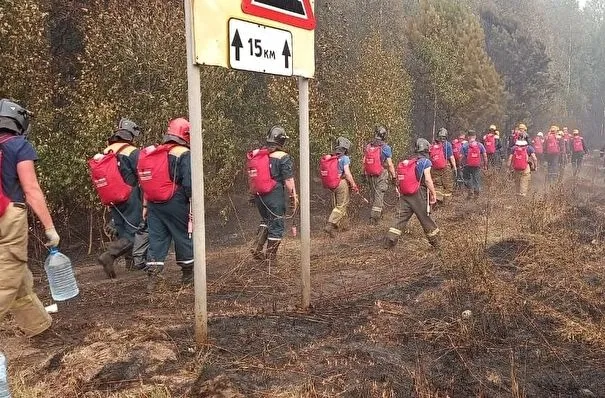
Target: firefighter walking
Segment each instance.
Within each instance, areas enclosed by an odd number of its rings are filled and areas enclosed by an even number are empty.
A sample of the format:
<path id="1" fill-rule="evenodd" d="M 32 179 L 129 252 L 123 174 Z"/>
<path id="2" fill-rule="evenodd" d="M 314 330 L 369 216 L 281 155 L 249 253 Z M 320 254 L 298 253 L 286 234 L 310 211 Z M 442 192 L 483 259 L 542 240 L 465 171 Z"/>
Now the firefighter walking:
<path id="1" fill-rule="evenodd" d="M 532 168 L 530 164 L 534 164 L 534 170 L 537 170 L 538 166 L 538 161 L 533 147 L 528 145 L 525 135 L 522 135 L 518 141 L 516 142 L 508 159 L 508 167 L 512 171 L 515 183 L 516 194 L 521 197 L 525 197 L 528 191 L 531 178 L 531 170 Z"/>
<path id="2" fill-rule="evenodd" d="M 453 189 L 452 169 L 457 174 L 457 166 L 453 151 L 452 145 L 447 139 L 448 131 L 442 127 L 439 131 L 435 141 L 431 146 L 429 152 L 430 159 L 432 164 L 431 173 L 436 193 L 436 199 L 438 203 L 444 203 L 452 197 Z"/>
<path id="3" fill-rule="evenodd" d="M 132 253 L 135 234 L 142 220 L 142 194 L 138 185 L 137 168 L 139 149 L 132 144 L 133 140 L 140 134 L 140 127 L 131 120 L 121 119 L 116 130 L 108 139 L 108 145 L 104 150 L 102 155 L 96 155 L 94 159 L 89 162 L 93 176 L 97 170 L 101 173 L 93 179 L 102 203 L 110 207 L 111 215 L 117 236 L 117 240 L 110 242 L 105 251 L 98 257 L 98 261 L 102 266 L 108 278 L 116 278 L 114 263 L 119 257 L 124 256 L 127 271 L 135 269 Z"/>
<path id="4" fill-rule="evenodd" d="M 431 162 L 429 156 L 430 143 L 425 139 L 421 138 L 416 141 L 415 148 L 416 154 L 410 158 L 399 163 L 397 169 L 398 188 L 401 195 L 399 206 L 392 227 L 387 231 L 384 247 L 391 248 L 396 245 L 412 216 L 416 215 L 425 233 L 430 244 L 435 248 L 439 248 L 439 229 L 430 216 L 430 206 L 436 203 L 436 194 L 431 175 Z"/>
<path id="5" fill-rule="evenodd" d="M 293 215 L 298 207 L 298 199 L 294 177 L 293 161 L 290 155 L 283 150 L 288 137 L 284 129 L 279 126 L 272 126 L 267 134 L 265 147 L 247 153 L 250 190 L 253 197 L 261 219 L 251 251 L 253 257 L 257 260 L 266 262 L 269 267 L 276 264 L 277 252 L 285 233 L 286 201 L 285 193 L 289 194 L 290 208 Z"/>
<path id="6" fill-rule="evenodd" d="M 193 284 L 194 274 L 194 266 L 193 247 L 190 224 L 191 182 L 190 123 L 185 118 L 178 118 L 171 121 L 160 145 L 147 147 L 141 151 L 137 168 L 140 185 L 145 197 L 143 213 L 147 218 L 149 233 L 149 249 L 146 270 L 148 277 L 147 289 L 152 292 L 158 283 L 163 279 L 162 274 L 171 242 L 174 242 L 176 262 L 181 269 L 181 283 L 186 286 Z"/>
<path id="7" fill-rule="evenodd" d="M 57 247 L 60 239 L 56 231 L 35 171 L 34 162 L 38 160 L 36 152 L 25 136 L 29 128 L 29 112 L 19 105 L 6 99 L 0 99 L 0 169 L 1 173 L 0 192 L 0 321 L 8 311 L 20 329 L 29 337 L 40 334 L 50 327 L 52 320 L 33 289 L 33 278 L 28 266 L 28 220 L 26 203 L 33 210 L 45 229 L 47 247 Z"/>
<path id="8" fill-rule="evenodd" d="M 547 165 L 547 169 L 546 182 L 548 183 L 556 180 L 559 173 L 559 158 L 562 150 L 560 141 L 557 136 L 558 126 L 551 126 L 546 137 L 544 141 L 544 150 L 545 154 L 544 157 L 546 161 Z"/>
<path id="9" fill-rule="evenodd" d="M 340 137 L 336 140 L 334 154 L 323 156 L 320 162 L 320 170 L 323 186 L 332 191 L 335 205 L 323 230 L 331 237 L 335 237 L 335 233 L 338 229 L 342 231 L 348 229 L 348 208 L 350 201 L 350 192 L 359 193 L 359 188 L 355 182 L 350 170 L 351 161 L 348 155 L 351 146 L 351 142 L 346 137 Z"/>
<path id="10" fill-rule="evenodd" d="M 584 155 L 588 154 L 588 150 L 586 146 L 585 142 L 583 138 L 580 134 L 578 129 L 574 129 L 572 133 L 571 144 L 570 142 L 571 152 L 571 161 L 572 165 L 573 175 L 575 177 L 577 176 L 582 165 Z"/>
<path id="11" fill-rule="evenodd" d="M 377 224 L 382 217 L 384 205 L 384 196 L 388 189 L 390 180 L 395 182 L 396 176 L 395 168 L 392 159 L 392 148 L 386 143 L 387 133 L 386 128 L 380 126 L 375 129 L 374 139 L 365 147 L 363 160 L 364 168 L 364 175 L 370 184 L 373 200 L 370 217 L 370 224 Z"/>
<path id="12" fill-rule="evenodd" d="M 462 150 L 462 156 L 464 163 L 464 177 L 465 183 L 469 190 L 467 199 L 468 198 L 478 197 L 482 189 L 481 172 L 482 167 L 487 168 L 488 160 L 485 148 L 482 144 L 477 141 L 476 136 L 476 132 L 473 130 L 469 130 L 467 134 L 468 142 L 463 145 Z"/>

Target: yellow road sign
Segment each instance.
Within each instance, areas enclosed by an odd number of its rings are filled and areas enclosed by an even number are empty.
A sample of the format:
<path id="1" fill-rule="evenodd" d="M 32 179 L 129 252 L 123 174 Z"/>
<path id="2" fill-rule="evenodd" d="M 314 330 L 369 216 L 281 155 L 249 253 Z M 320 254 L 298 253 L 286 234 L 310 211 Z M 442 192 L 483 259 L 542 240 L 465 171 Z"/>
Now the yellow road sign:
<path id="1" fill-rule="evenodd" d="M 293 21 L 293 25 L 305 26 L 300 27 L 245 13 L 244 9 L 250 10 L 250 4 L 260 7 L 266 6 L 271 8 L 271 12 L 266 15 L 271 17 L 280 13 L 280 2 L 275 0 L 209 0 L 194 0 L 192 13 L 195 63 L 230 68 L 230 54 L 233 62 L 233 39 L 230 35 L 229 26 L 229 19 L 235 19 L 251 22 L 259 25 L 291 32 L 292 36 L 291 43 L 292 48 L 288 50 L 291 56 L 293 75 L 310 78 L 314 76 L 315 69 L 314 30 L 308 28 L 315 25 L 304 22 L 300 22 L 300 18 L 284 18 L 285 21 Z M 246 51 L 256 55 L 259 43 L 253 39 L 250 43 L 242 41 L 242 58 Z M 314 0 L 291 0 L 283 4 L 300 2 L 303 8 L 308 4 L 314 7 Z M 284 9 L 284 13 L 294 14 L 293 9 Z M 283 50 L 281 47 L 278 55 L 282 57 Z M 287 63 L 288 57 L 279 62 Z M 312 13 L 302 13 L 303 17 Z M 258 68 L 255 70 L 263 70 L 266 68 Z M 256 12 L 257 16 L 264 13 Z M 231 32 L 231 36 L 235 33 Z"/>

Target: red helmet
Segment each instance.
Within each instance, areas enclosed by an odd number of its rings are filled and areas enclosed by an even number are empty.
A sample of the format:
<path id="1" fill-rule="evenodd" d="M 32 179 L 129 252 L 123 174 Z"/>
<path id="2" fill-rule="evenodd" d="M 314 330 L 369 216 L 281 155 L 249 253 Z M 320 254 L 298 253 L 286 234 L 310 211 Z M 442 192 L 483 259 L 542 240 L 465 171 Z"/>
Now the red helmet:
<path id="1" fill-rule="evenodd" d="M 168 128 L 166 134 L 169 135 L 180 138 L 188 144 L 190 143 L 190 123 L 184 118 L 177 118 L 169 121 Z"/>

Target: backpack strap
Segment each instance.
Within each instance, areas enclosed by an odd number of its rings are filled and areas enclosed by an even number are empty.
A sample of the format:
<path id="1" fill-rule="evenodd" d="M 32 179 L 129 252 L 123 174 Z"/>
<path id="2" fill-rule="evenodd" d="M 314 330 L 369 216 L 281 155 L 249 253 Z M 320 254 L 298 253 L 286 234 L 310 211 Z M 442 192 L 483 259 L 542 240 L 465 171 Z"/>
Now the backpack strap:
<path id="1" fill-rule="evenodd" d="M 1 135 L 0 136 L 0 144 L 3 144 L 16 137 L 15 135 L 9 134 L 3 134 Z"/>

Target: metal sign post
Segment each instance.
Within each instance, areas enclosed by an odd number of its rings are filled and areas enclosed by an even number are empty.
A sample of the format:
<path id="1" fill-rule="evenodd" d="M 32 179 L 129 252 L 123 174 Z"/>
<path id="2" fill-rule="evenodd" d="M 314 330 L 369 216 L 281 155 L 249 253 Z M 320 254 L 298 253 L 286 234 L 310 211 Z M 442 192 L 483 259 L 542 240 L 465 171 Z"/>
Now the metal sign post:
<path id="1" fill-rule="evenodd" d="M 191 137 L 190 148 L 191 152 L 192 206 L 194 225 L 193 237 L 194 241 L 194 260 L 195 320 L 195 341 L 200 346 L 206 343 L 208 334 L 207 329 L 207 294 L 206 273 L 205 240 L 204 194 L 203 154 L 201 86 L 200 70 L 194 61 L 192 19 L 192 6 L 193 0 L 184 0 L 187 55 L 188 99 L 189 120 L 191 124 Z"/>
<path id="2" fill-rule="evenodd" d="M 310 305 L 310 169 L 309 120 L 309 79 L 303 77 L 299 77 L 298 85 L 299 89 L 299 121 L 300 163 L 300 198 L 301 220 L 301 268 L 302 302 L 302 308 L 306 310 Z"/>

